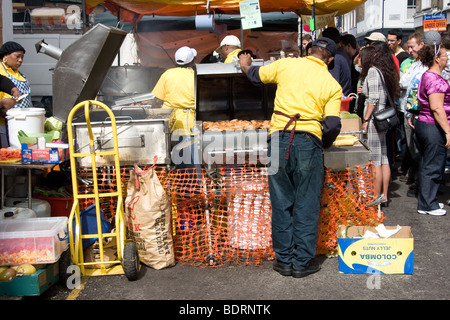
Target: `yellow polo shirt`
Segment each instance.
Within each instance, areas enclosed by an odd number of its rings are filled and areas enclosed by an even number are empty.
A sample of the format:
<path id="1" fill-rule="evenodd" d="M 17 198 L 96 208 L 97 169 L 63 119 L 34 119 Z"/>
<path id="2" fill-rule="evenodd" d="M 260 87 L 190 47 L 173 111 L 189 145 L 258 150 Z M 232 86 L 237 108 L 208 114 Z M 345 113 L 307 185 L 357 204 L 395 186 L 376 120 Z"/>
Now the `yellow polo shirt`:
<path id="1" fill-rule="evenodd" d="M 297 121 L 296 130 L 307 131 L 322 139 L 322 122 L 325 117 L 331 116 L 340 117 L 340 110 L 342 95 L 342 88 L 329 72 L 327 66 L 323 61 L 312 56 L 308 56 L 303 58 L 286 58 L 278 60 L 268 65 L 259 68 L 259 77 L 263 83 L 277 83 L 276 95 L 274 103 L 274 110 L 279 111 L 290 116 L 294 116 L 299 113 L 301 119 L 314 119 L 319 121 Z M 283 130 L 290 118 L 273 113 L 271 120 L 270 134 L 278 130 Z M 293 129 L 294 123 L 293 122 L 287 130 Z"/>
<path id="2" fill-rule="evenodd" d="M 233 62 L 233 58 L 236 57 L 237 57 L 238 53 L 242 50 L 239 48 L 229 53 L 226 58 L 224 62 L 225 63 L 231 63 Z"/>
<path id="3" fill-rule="evenodd" d="M 192 129 L 195 125 L 195 102 L 194 73 L 192 68 L 177 67 L 166 70 L 161 76 L 154 88 L 152 92 L 156 98 L 164 101 L 162 108 L 174 108 L 175 112 L 174 121 L 170 131 L 181 129 L 185 130 L 185 134 L 191 134 L 186 129 Z"/>

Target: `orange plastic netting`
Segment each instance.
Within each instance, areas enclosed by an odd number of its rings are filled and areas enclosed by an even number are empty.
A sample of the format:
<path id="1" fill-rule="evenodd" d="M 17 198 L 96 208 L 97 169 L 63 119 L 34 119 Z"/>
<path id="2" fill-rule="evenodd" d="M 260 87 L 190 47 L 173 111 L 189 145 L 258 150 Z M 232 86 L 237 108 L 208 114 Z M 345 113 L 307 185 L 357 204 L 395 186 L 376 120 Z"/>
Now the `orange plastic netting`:
<path id="1" fill-rule="evenodd" d="M 173 238 L 176 263 L 200 266 L 217 266 L 229 264 L 249 264 L 258 265 L 264 260 L 274 259 L 271 235 L 271 204 L 268 190 L 267 167 L 253 165 L 235 165 L 202 170 L 198 173 L 188 169 L 168 170 L 164 165 L 155 167 L 158 176 L 172 203 Z M 317 249 L 317 254 L 329 254 L 335 252 L 337 244 L 336 231 L 339 225 L 377 225 L 385 219 L 376 206 L 365 207 L 373 198 L 374 191 L 373 178 L 373 166 L 368 164 L 339 171 L 325 170 L 320 213 Z M 101 167 L 97 169 L 99 192 L 104 193 L 114 191 L 117 184 L 114 167 Z M 115 198 L 100 198 L 101 209 L 107 218 L 113 218 L 116 208 Z M 121 167 L 122 189 L 126 192 L 126 187 L 132 167 Z M 82 168 L 77 171 L 81 181 L 92 180 L 92 168 Z M 93 193 L 93 186 L 79 183 L 79 193 Z M 93 203 L 94 199 L 82 199 L 79 209 L 83 209 Z M 142 169 L 150 167 L 142 165 Z"/>

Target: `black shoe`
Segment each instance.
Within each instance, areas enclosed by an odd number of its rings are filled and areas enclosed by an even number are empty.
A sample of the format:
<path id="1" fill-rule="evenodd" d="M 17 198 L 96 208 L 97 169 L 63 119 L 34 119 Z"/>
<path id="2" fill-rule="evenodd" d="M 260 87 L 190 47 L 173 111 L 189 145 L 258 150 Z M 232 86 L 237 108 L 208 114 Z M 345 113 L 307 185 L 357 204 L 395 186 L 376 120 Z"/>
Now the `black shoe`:
<path id="1" fill-rule="evenodd" d="M 291 276 L 293 270 L 291 266 L 282 266 L 278 264 L 277 260 L 276 259 L 273 263 L 273 270 L 277 271 L 279 273 L 284 276 Z"/>
<path id="2" fill-rule="evenodd" d="M 383 202 L 381 202 L 380 205 L 382 207 L 389 207 L 389 202 L 387 201 Z"/>
<path id="3" fill-rule="evenodd" d="M 312 264 L 310 263 L 305 269 L 299 270 L 293 269 L 292 272 L 292 276 L 295 278 L 302 278 L 314 273 L 318 272 L 321 268 L 322 267 L 318 264 Z"/>

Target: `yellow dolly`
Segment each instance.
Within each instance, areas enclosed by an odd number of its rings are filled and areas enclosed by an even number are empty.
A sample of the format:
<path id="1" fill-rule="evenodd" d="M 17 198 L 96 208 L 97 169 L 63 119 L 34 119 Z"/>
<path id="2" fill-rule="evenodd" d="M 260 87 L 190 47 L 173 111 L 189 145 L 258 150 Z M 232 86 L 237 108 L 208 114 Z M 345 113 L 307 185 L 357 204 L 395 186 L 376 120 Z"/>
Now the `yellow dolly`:
<path id="1" fill-rule="evenodd" d="M 138 252 L 135 242 L 126 239 L 126 234 L 124 218 L 124 210 L 120 169 L 116 124 L 115 117 L 110 108 L 100 102 L 93 100 L 87 100 L 76 105 L 68 115 L 67 125 L 74 203 L 69 218 L 68 231 L 69 229 L 69 243 L 71 262 L 80 268 L 81 275 L 91 275 L 124 274 L 130 280 L 137 280 L 140 267 Z M 108 114 L 111 120 L 112 135 L 114 147 L 112 151 L 108 151 L 96 152 L 94 142 L 89 113 L 91 105 L 93 105 L 103 108 Z M 114 155 L 117 186 L 117 191 L 99 194 L 96 167 L 96 156 L 104 156 L 107 155 Z M 75 113 L 79 108 L 84 108 L 84 112 L 90 140 L 90 153 L 76 153 L 74 150 L 74 144 L 72 128 L 72 120 Z M 94 189 L 94 193 L 90 194 L 79 194 L 77 181 L 76 160 L 77 157 L 91 157 Z M 80 218 L 79 199 L 95 198 L 96 210 L 97 234 L 81 234 L 81 225 Z M 101 228 L 100 197 L 117 197 L 117 206 L 115 216 L 115 232 L 103 233 Z M 98 239 L 100 257 L 100 261 L 90 262 L 84 262 L 82 239 L 92 239 L 94 238 Z M 104 261 L 104 250 L 103 238 L 113 237 L 117 245 L 117 260 Z M 88 265 L 95 266 L 92 268 L 84 268 Z M 108 268 L 104 265 L 111 265 Z M 100 268 L 96 267 L 100 264 Z"/>

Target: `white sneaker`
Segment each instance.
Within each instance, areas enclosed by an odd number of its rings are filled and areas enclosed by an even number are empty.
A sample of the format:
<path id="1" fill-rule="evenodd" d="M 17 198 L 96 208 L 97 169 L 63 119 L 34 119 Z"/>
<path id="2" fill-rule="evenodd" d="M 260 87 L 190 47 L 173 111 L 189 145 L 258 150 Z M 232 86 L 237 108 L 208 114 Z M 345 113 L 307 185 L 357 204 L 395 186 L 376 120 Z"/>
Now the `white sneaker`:
<path id="1" fill-rule="evenodd" d="M 441 209 L 445 208 L 444 207 L 444 203 L 439 203 L 440 210 Z"/>
<path id="2" fill-rule="evenodd" d="M 425 214 L 437 216 L 441 216 L 446 215 L 446 210 L 442 209 L 435 209 L 433 210 L 427 210 L 429 211 L 422 210 L 418 210 L 418 213 L 421 214 Z"/>

